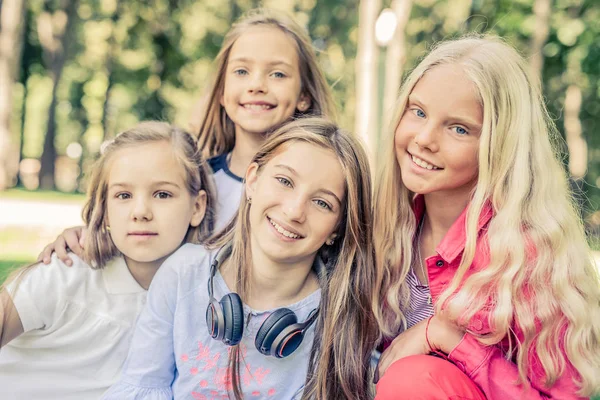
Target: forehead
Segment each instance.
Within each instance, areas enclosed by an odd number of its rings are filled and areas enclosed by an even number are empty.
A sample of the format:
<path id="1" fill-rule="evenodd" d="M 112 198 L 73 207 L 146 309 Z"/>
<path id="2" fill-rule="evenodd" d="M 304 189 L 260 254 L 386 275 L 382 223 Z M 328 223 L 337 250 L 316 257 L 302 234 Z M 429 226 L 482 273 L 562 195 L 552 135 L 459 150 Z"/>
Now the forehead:
<path id="1" fill-rule="evenodd" d="M 418 100 L 426 103 L 425 106 L 430 106 L 453 115 L 463 115 L 481 121 L 483 117 L 483 111 L 478 90 L 475 84 L 467 75 L 460 66 L 452 64 L 446 64 L 435 66 L 424 74 L 414 87 L 410 96 L 411 100 Z"/>
<path id="2" fill-rule="evenodd" d="M 345 194 L 346 181 L 342 166 L 337 156 L 333 151 L 314 144 L 298 140 L 290 142 L 280 146 L 271 160 L 266 164 L 265 168 L 285 170 L 285 167 L 292 168 L 297 174 L 297 180 L 303 184 L 309 186 L 315 190 L 325 189 L 334 193 L 341 200 Z"/>
<path id="3" fill-rule="evenodd" d="M 237 59 L 243 59 L 256 62 L 264 62 L 271 63 L 281 61 L 297 67 L 299 62 L 296 42 L 288 35 L 278 27 L 267 25 L 251 26 L 241 34 L 233 44 L 229 57 L 229 61 L 233 61 Z"/>
<path id="4" fill-rule="evenodd" d="M 147 184 L 152 182 L 165 181 L 169 181 L 183 185 L 185 181 L 185 172 L 183 167 L 175 155 L 174 149 L 170 143 L 166 141 L 157 141 L 141 144 L 137 144 L 123 148 L 117 150 L 112 154 L 107 173 L 109 185 L 115 182 L 137 185 Z"/>

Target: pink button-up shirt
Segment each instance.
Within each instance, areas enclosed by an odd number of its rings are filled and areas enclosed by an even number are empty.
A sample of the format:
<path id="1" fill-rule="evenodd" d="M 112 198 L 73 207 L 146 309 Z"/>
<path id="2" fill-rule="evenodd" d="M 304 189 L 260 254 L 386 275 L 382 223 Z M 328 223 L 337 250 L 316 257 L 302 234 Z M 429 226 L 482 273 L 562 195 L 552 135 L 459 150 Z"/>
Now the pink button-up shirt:
<path id="1" fill-rule="evenodd" d="M 577 387 L 572 379 L 578 376 L 577 372 L 569 362 L 565 368 L 565 371 L 551 388 L 543 387 L 544 374 L 539 360 L 535 354 L 531 354 L 529 361 L 531 367 L 528 376 L 530 385 L 517 385 L 518 375 L 517 365 L 506 358 L 502 348 L 504 343 L 492 346 L 482 345 L 472 334 L 466 333 L 461 341 L 449 354 L 448 358 L 472 379 L 482 390 L 489 400 L 532 399 L 582 399 L 576 395 Z M 437 254 L 426 259 L 430 290 L 434 304 L 455 274 L 460 264 L 466 241 L 466 233 L 465 224 L 467 207 L 456 220 L 436 249 Z M 479 231 L 475 255 L 469 271 L 466 274 L 465 279 L 472 274 L 487 267 L 489 263 L 489 250 L 487 240 L 487 227 L 494 213 L 490 204 L 483 209 L 478 226 Z M 491 332 L 488 312 L 482 310 L 473 317 L 468 326 L 469 331 L 484 335 Z M 416 196 L 414 209 L 418 222 L 422 218 L 425 211 L 423 196 Z M 524 338 L 518 326 L 512 326 L 513 330 L 519 339 Z"/>

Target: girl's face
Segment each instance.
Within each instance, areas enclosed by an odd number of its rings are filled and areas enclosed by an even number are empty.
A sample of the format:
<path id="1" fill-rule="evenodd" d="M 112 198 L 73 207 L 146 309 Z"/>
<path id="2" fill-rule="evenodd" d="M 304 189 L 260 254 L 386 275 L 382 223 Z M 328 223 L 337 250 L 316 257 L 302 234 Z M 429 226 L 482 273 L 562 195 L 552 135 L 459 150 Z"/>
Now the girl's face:
<path id="1" fill-rule="evenodd" d="M 301 93 L 301 79 L 298 56 L 295 42 L 278 28 L 270 26 L 255 26 L 243 33 L 234 43 L 230 52 L 225 72 L 225 80 L 221 103 L 230 119 L 235 123 L 237 133 L 263 134 L 275 126 L 289 119 L 297 109 L 304 113 L 310 106 L 309 97 Z"/>
<path id="2" fill-rule="evenodd" d="M 477 88 L 457 65 L 442 65 L 437 66 L 425 73 L 415 86 L 410 95 L 404 112 L 395 133 L 395 150 L 403 182 L 410 191 L 425 195 L 438 193 L 449 199 L 467 199 L 476 182 L 478 174 L 478 155 L 479 139 L 482 127 L 483 111 L 477 95 Z"/>
<path id="3" fill-rule="evenodd" d="M 251 232 L 253 254 L 257 252 L 277 263 L 312 263 L 317 252 L 327 240 L 335 238 L 335 230 L 340 220 L 345 194 L 345 180 L 340 162 L 333 152 L 310 143 L 298 141 L 280 147 L 275 156 L 259 169 L 256 163 L 251 164 L 246 175 L 246 194 L 251 200 L 249 219 Z"/>
<path id="4" fill-rule="evenodd" d="M 184 169 L 174 155 L 171 144 L 165 141 L 159 141 L 121 149 L 114 153 L 108 176 L 107 211 L 111 237 L 116 246 L 125 257 L 131 269 L 131 263 L 152 263 L 158 265 L 182 244 L 189 226 L 198 226 L 203 219 L 206 201 L 206 194 L 203 190 L 196 198 L 192 197 L 187 189 Z"/>

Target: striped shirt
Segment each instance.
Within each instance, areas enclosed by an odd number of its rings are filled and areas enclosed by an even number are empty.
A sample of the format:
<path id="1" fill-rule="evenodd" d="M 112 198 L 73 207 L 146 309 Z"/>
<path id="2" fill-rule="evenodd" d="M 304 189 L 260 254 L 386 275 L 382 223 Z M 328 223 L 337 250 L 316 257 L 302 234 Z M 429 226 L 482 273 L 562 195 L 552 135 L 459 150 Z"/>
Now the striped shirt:
<path id="1" fill-rule="evenodd" d="M 410 306 L 408 310 L 406 310 L 405 315 L 407 323 L 407 330 L 421 321 L 433 315 L 433 305 L 431 301 L 429 286 L 420 283 L 412 268 L 411 268 L 407 276 L 407 280 L 410 290 Z"/>

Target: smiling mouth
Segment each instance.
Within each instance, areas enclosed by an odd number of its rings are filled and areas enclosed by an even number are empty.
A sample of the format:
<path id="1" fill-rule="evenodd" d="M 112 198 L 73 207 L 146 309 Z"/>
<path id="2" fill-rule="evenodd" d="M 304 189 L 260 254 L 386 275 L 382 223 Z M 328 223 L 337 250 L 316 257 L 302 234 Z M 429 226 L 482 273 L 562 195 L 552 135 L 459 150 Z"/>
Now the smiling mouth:
<path id="1" fill-rule="evenodd" d="M 275 106 L 269 104 L 263 103 L 248 103 L 246 104 L 242 104 L 242 107 L 247 110 L 252 111 L 259 111 L 270 110 L 274 108 Z"/>
<path id="2" fill-rule="evenodd" d="M 282 235 L 292 239 L 300 239 L 303 237 L 293 232 L 291 232 L 287 230 L 275 222 L 271 219 L 267 217 L 268 220 L 271 225 Z"/>
<path id="3" fill-rule="evenodd" d="M 440 170 L 443 169 L 427 162 L 426 161 L 415 156 L 410 153 L 408 153 L 412 160 L 414 164 L 424 169 L 431 170 Z"/>

